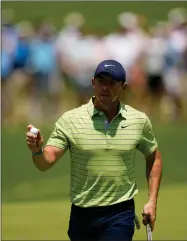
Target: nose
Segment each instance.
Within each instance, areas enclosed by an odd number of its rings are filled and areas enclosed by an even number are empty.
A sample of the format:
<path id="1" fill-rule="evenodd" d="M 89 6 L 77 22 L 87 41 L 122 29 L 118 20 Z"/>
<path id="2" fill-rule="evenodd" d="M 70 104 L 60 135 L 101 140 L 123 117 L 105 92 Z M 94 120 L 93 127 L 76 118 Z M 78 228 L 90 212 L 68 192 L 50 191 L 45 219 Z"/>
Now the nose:
<path id="1" fill-rule="evenodd" d="M 104 90 L 108 90 L 110 87 L 110 83 L 107 81 L 104 82 L 103 80 L 102 85 L 102 89 Z"/>
<path id="2" fill-rule="evenodd" d="M 102 87 L 103 91 L 108 91 L 109 89 L 109 88 L 105 83 Z"/>

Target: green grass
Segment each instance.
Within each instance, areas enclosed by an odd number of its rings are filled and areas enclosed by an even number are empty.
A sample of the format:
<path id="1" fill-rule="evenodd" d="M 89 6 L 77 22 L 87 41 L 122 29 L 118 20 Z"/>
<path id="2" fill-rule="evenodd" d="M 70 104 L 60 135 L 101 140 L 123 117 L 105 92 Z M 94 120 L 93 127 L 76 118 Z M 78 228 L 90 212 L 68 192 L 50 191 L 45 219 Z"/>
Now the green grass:
<path id="1" fill-rule="evenodd" d="M 156 1 L 154 2 L 140 1 L 134 2 L 131 1 L 127 2 L 115 1 L 105 2 L 99 1 L 95 2 L 93 1 L 71 2 L 66 1 L 62 2 L 39 2 L 34 1 L 26 2 L 12 2 L 4 1 L 2 4 L 2 8 L 10 7 L 15 10 L 15 21 L 28 20 L 35 22 L 39 19 L 44 18 L 51 19 L 58 28 L 62 26 L 64 15 L 71 11 L 79 11 L 85 16 L 86 22 L 87 27 L 91 27 L 91 29 L 98 29 L 104 32 L 108 32 L 115 29 L 117 26 L 116 15 L 123 11 L 133 11 L 139 14 L 143 15 L 147 18 L 149 23 L 151 24 L 158 20 L 164 20 L 167 18 L 167 14 L 170 9 L 177 7 L 187 7 L 187 3 L 183 1 L 163 2 Z"/>
<path id="2" fill-rule="evenodd" d="M 2 128 L 2 222 L 2 239 L 7 240 L 47 240 L 59 239 L 64 240 L 68 238 L 66 233 L 68 225 L 70 206 L 68 199 L 69 189 L 69 156 L 68 154 L 62 159 L 50 170 L 43 173 L 38 171 L 33 165 L 30 154 L 26 146 L 25 141 L 26 124 L 18 128 L 12 127 Z M 158 213 L 155 233 L 153 235 L 154 240 L 187 240 L 187 212 L 186 208 L 187 192 L 187 183 L 186 172 L 187 168 L 186 153 L 186 143 L 187 131 L 186 124 L 178 123 L 174 124 L 162 125 L 158 124 L 154 124 L 154 130 L 158 140 L 163 159 L 164 173 L 159 198 Z M 10 7 L 15 10 L 15 22 L 23 20 L 29 20 L 36 23 L 39 18 L 50 18 L 59 29 L 62 25 L 63 17 L 68 11 L 79 11 L 83 13 L 86 19 L 86 26 L 92 30 L 98 29 L 105 33 L 115 30 L 117 26 L 116 15 L 123 11 L 133 11 L 139 14 L 145 15 L 148 19 L 149 23 L 153 23 L 157 20 L 163 20 L 167 18 L 167 11 L 175 7 L 187 7 L 187 2 L 139 2 L 51 2 L 12 2 L 6 1 L 2 3 L 2 8 Z M 142 156 L 138 152 L 136 166 L 136 177 L 140 192 L 136 197 L 137 213 L 140 217 L 143 206 L 147 199 L 147 195 L 145 175 L 145 162 Z M 134 239 L 145 239 L 145 228 L 142 227 L 140 231 L 136 231 Z M 47 129 L 40 127 L 46 141 L 49 136 L 52 126 Z"/>
<path id="3" fill-rule="evenodd" d="M 62 200 L 60 201 L 28 202 L 8 204 L 3 204 L 2 209 L 2 239 L 5 240 L 68 240 L 67 232 L 69 215 L 70 208 L 70 204 L 68 200 Z M 187 219 L 186 208 L 187 190 L 185 185 L 177 185 L 179 186 L 165 187 L 160 190 L 160 199 L 158 205 L 158 209 L 156 225 L 153 235 L 154 240 L 183 240 L 187 239 Z M 136 209 L 137 214 L 141 219 L 141 211 L 146 200 L 147 195 L 147 191 L 141 189 L 136 198 Z M 141 224 L 141 229 L 135 232 L 134 240 L 145 240 L 145 227 Z"/>
<path id="4" fill-rule="evenodd" d="M 2 238 L 8 240 L 22 239 L 26 240 L 67 239 L 66 233 L 68 224 L 70 205 L 68 200 L 69 190 L 69 153 L 62 159 L 50 170 L 46 172 L 41 172 L 37 170 L 32 162 L 30 154 L 25 143 L 25 126 L 19 129 L 2 129 Z M 157 137 L 163 157 L 163 164 L 164 168 L 163 177 L 159 198 L 157 222 L 154 237 L 155 240 L 183 240 L 187 239 L 187 213 L 186 209 L 187 191 L 187 185 L 186 172 L 187 168 L 186 155 L 186 143 L 187 129 L 185 124 L 177 123 L 179 124 L 162 125 L 154 124 L 154 131 Z M 137 214 L 141 217 L 141 211 L 147 199 L 147 193 L 145 175 L 145 162 L 142 156 L 138 152 L 136 171 L 137 181 L 139 188 L 139 193 L 136 198 Z M 141 230 L 135 233 L 135 239 L 145 239 L 145 229 L 141 227 Z M 50 131 L 41 127 L 42 132 L 46 139 L 49 137 Z"/>
<path id="5" fill-rule="evenodd" d="M 27 148 L 25 141 L 25 135 L 26 127 L 20 128 L 22 129 L 11 131 L 4 128 L 2 132 L 2 201 L 4 202 L 45 200 L 46 199 L 56 199 L 67 198 L 69 190 L 69 153 L 62 159 L 50 170 L 46 172 L 41 172 L 37 170 L 32 162 L 29 150 Z M 162 185 L 178 185 L 187 183 L 186 176 L 186 170 L 187 166 L 186 157 L 186 143 L 187 129 L 185 124 L 177 124 L 175 125 L 154 125 L 154 130 L 163 156 L 164 174 Z M 146 184 L 145 175 L 145 162 L 142 155 L 138 153 L 136 164 L 136 171 L 137 181 L 140 188 L 144 188 Z M 41 128 L 42 132 L 46 141 L 49 136 L 51 131 Z"/>

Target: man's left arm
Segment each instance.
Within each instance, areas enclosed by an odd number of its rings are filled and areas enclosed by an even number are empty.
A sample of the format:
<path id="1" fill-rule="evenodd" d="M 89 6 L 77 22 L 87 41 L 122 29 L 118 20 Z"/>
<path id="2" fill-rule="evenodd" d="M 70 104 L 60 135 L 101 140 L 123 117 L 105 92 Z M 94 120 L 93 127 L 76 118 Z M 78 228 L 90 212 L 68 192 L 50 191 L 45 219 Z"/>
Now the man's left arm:
<path id="1" fill-rule="evenodd" d="M 145 204 L 142 215 L 143 215 L 143 222 L 145 225 L 149 222 L 150 222 L 152 230 L 154 230 L 154 224 L 156 219 L 156 215 L 157 203 L 159 189 L 162 175 L 162 159 L 161 154 L 157 148 L 153 153 L 149 154 L 146 158 L 146 174 L 148 185 L 148 202 Z"/>
<path id="2" fill-rule="evenodd" d="M 146 115 L 146 118 L 144 126 L 142 132 L 142 137 L 139 144 L 137 148 L 144 154 L 146 161 L 146 174 L 148 185 L 148 201 L 144 206 L 142 214 L 143 218 L 143 223 L 146 225 L 149 221 L 150 223 L 153 231 L 154 229 L 154 225 L 156 218 L 156 212 L 158 195 L 162 174 L 162 160 L 160 151 L 158 149 L 158 145 L 152 129 L 152 125 L 148 117 Z"/>

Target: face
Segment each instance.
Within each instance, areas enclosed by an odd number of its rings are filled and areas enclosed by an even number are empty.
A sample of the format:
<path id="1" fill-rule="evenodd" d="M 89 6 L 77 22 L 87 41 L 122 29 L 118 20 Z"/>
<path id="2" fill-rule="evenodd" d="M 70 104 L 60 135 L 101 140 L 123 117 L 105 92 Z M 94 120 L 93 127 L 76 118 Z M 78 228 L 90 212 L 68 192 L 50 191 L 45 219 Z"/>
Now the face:
<path id="1" fill-rule="evenodd" d="M 99 75 L 94 79 L 92 79 L 92 84 L 94 89 L 95 95 L 98 101 L 106 107 L 108 107 L 115 101 L 119 98 L 121 92 L 125 89 L 126 85 L 126 83 L 121 82 L 113 80 L 110 74 L 104 73 Z"/>

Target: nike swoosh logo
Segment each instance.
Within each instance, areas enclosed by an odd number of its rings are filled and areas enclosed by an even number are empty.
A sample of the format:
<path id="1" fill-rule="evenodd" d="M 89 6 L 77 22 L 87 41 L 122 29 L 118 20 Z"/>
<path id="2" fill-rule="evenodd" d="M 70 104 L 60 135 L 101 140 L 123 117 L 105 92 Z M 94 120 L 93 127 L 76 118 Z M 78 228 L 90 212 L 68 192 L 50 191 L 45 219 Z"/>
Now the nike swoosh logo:
<path id="1" fill-rule="evenodd" d="M 114 65 L 105 65 L 105 67 L 116 66 Z"/>
<path id="2" fill-rule="evenodd" d="M 123 129 L 127 127 L 129 126 L 127 125 L 121 126 L 122 130 Z"/>

